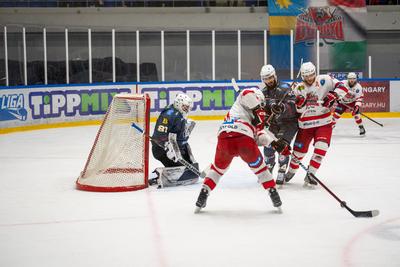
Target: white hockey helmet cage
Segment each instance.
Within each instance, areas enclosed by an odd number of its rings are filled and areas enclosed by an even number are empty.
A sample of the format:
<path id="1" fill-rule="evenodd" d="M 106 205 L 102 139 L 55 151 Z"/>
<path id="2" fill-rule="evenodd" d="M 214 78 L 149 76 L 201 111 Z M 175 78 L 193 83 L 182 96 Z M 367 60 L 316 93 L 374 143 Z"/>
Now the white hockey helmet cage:
<path id="1" fill-rule="evenodd" d="M 187 95 L 183 93 L 179 93 L 176 97 L 173 104 L 174 108 L 178 110 L 183 116 L 187 115 L 192 108 L 193 106 L 193 102 L 191 98 Z"/>
<path id="2" fill-rule="evenodd" d="M 349 72 L 347 76 L 348 81 L 350 79 L 357 79 L 357 75 L 353 72 Z"/>
<path id="3" fill-rule="evenodd" d="M 276 80 L 276 72 L 273 66 L 269 64 L 267 65 L 265 65 L 262 67 L 260 72 L 261 80 L 271 78 L 269 77 L 274 76 Z"/>
<path id="4" fill-rule="evenodd" d="M 304 80 L 305 78 L 306 77 L 316 73 L 316 69 L 314 64 L 311 62 L 306 62 L 302 64 L 300 70 L 302 79 Z"/>

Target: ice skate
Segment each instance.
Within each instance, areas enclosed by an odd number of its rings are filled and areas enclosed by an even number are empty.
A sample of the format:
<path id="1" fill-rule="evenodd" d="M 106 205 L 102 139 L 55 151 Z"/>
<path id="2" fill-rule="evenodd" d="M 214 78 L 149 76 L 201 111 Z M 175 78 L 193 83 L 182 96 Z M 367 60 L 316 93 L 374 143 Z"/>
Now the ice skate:
<path id="1" fill-rule="evenodd" d="M 196 213 L 200 212 L 201 209 L 205 207 L 206 207 L 207 197 L 208 199 L 209 194 L 208 190 L 206 188 L 202 188 L 198 197 L 197 201 L 195 205 L 196 205 L 195 212 Z"/>
<path id="2" fill-rule="evenodd" d="M 285 175 L 285 181 L 286 183 L 289 182 L 294 176 L 296 174 L 288 171 Z"/>
<path id="3" fill-rule="evenodd" d="M 303 187 L 311 189 L 315 189 L 315 188 L 318 184 L 312 177 L 309 173 L 307 173 L 304 179 L 304 182 Z"/>
<path id="4" fill-rule="evenodd" d="M 277 190 L 273 187 L 269 189 L 269 195 L 273 204 L 274 207 L 278 208 L 279 212 L 281 212 L 281 208 L 282 202 L 279 195 Z"/>
<path id="5" fill-rule="evenodd" d="M 359 132 L 360 136 L 365 136 L 366 132 L 364 127 L 361 125 L 359 126 L 360 134 Z"/>

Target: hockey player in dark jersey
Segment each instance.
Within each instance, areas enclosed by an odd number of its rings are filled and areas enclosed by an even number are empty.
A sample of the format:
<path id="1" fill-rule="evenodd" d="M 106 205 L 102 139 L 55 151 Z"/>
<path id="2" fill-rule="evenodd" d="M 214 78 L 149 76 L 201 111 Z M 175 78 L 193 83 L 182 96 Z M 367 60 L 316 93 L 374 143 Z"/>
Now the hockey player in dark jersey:
<path id="1" fill-rule="evenodd" d="M 298 125 L 297 121 L 298 117 L 295 106 L 295 98 L 291 92 L 291 86 L 286 83 L 281 83 L 278 79 L 274 67 L 271 65 L 264 65 L 261 69 L 260 74 L 262 82 L 265 86 L 262 90 L 266 100 L 265 110 L 269 116 L 266 120 L 267 120 L 266 126 L 277 138 L 281 138 L 290 144 L 298 129 Z M 279 155 L 278 161 L 279 167 L 276 183 L 279 185 L 283 185 L 285 173 L 289 162 L 289 156 Z M 275 155 L 276 150 L 269 146 L 265 146 L 264 151 L 265 161 L 271 172 L 274 167 L 276 162 Z"/>
<path id="2" fill-rule="evenodd" d="M 192 98 L 182 93 L 177 95 L 173 103 L 162 110 L 156 122 L 152 138 L 152 152 L 154 157 L 162 163 L 165 167 L 157 168 L 154 172 L 159 176 L 149 180 L 150 185 L 157 184 L 161 187 L 173 186 L 191 184 L 198 181 L 198 176 L 183 166 L 178 160 L 183 159 L 198 169 L 198 165 L 193 157 L 190 146 L 188 142 L 189 136 L 195 125 L 195 122 L 187 118 L 188 113 L 192 109 L 193 105 Z"/>

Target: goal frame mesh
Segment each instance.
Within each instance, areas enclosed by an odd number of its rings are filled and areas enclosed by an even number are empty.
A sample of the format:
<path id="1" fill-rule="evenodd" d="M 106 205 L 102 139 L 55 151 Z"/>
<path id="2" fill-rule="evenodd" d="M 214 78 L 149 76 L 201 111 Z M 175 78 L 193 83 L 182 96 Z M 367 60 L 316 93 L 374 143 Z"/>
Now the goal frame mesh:
<path id="1" fill-rule="evenodd" d="M 91 185 L 85 184 L 80 182 L 80 179 L 85 176 L 88 167 L 96 147 L 98 141 L 111 111 L 111 104 L 109 107 L 105 115 L 101 125 L 96 135 L 94 143 L 91 149 L 89 154 L 84 168 L 80 175 L 76 181 L 76 187 L 78 190 L 98 192 L 115 192 L 134 191 L 143 189 L 148 187 L 149 153 L 149 147 L 150 119 L 150 98 L 148 94 L 139 95 L 139 94 L 122 94 L 114 96 L 115 97 L 123 98 L 129 100 L 137 100 L 144 101 L 144 126 L 142 136 L 143 134 L 144 148 L 144 154 L 143 152 L 144 160 L 143 169 L 139 168 L 110 168 L 106 169 L 104 173 L 132 173 L 143 172 L 144 178 L 143 183 L 138 185 L 120 186 L 103 186 Z"/>

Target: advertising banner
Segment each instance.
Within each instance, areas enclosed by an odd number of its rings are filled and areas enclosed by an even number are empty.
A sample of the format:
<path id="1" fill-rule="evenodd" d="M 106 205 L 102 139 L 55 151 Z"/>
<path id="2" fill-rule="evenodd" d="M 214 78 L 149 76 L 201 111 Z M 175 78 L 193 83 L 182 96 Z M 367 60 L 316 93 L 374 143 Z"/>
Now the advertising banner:
<path id="1" fill-rule="evenodd" d="M 390 112 L 390 81 L 361 81 L 360 83 L 363 88 L 364 98 L 364 102 L 362 112 Z"/>
<path id="2" fill-rule="evenodd" d="M 80 86 L 43 87 L 0 89 L 0 128 L 6 128 L 31 125 L 57 123 L 71 121 L 75 121 L 98 120 L 102 118 L 111 102 L 114 95 L 118 93 L 131 93 L 136 87 L 136 85 L 84 85 Z"/>
<path id="3" fill-rule="evenodd" d="M 271 51 L 270 62 L 278 70 L 285 70 L 289 69 L 290 63 L 290 30 L 294 31 L 294 59 L 295 69 L 299 68 L 300 58 L 304 59 L 304 62 L 309 61 L 316 63 L 316 54 L 317 46 L 319 46 L 320 60 L 320 70 L 343 71 L 347 72 L 350 71 L 362 70 L 365 66 L 366 50 L 366 20 L 367 12 L 365 0 L 356 0 L 352 1 L 344 0 L 293 0 L 289 1 L 283 0 L 268 0 L 269 21 L 270 29 L 269 44 Z M 319 42 L 317 45 L 317 30 L 319 33 Z"/>
<path id="4" fill-rule="evenodd" d="M 158 115 L 161 110 L 172 103 L 178 93 L 185 93 L 193 99 L 194 108 L 189 115 L 196 116 L 218 116 L 225 115 L 233 104 L 238 93 L 234 91 L 231 83 L 216 83 L 208 82 L 206 83 L 185 83 L 163 84 L 143 84 L 139 85 L 139 92 L 149 94 L 151 101 L 151 107 L 150 109 L 152 117 Z M 260 82 L 248 82 L 244 83 L 237 83 L 241 89 L 246 87 L 259 86 Z"/>

